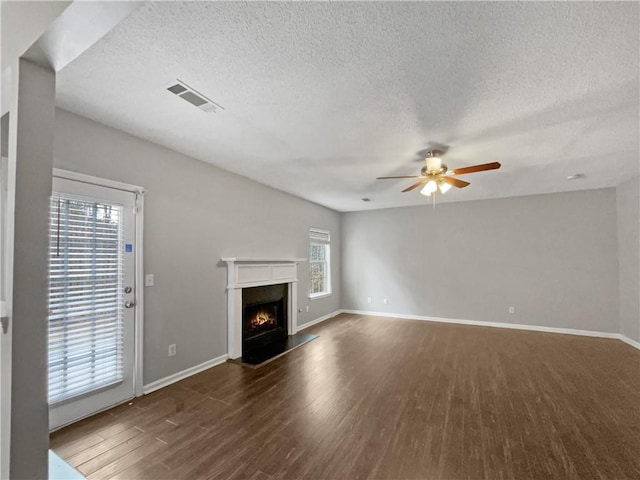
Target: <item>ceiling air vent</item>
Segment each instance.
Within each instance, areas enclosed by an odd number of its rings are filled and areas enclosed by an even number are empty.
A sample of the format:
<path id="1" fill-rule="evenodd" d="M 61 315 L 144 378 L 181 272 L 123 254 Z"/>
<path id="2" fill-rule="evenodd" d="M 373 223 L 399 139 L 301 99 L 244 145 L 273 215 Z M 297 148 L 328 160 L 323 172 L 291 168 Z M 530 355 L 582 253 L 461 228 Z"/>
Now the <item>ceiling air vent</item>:
<path id="1" fill-rule="evenodd" d="M 210 99 L 200 93 L 180 80 L 176 80 L 175 82 L 171 82 L 167 88 L 168 91 L 176 95 L 203 111 L 216 113 L 219 110 L 224 110 L 224 108 Z"/>
<path id="2" fill-rule="evenodd" d="M 586 178 L 586 175 L 582 173 L 576 173 L 566 177 L 567 180 L 580 180 Z"/>

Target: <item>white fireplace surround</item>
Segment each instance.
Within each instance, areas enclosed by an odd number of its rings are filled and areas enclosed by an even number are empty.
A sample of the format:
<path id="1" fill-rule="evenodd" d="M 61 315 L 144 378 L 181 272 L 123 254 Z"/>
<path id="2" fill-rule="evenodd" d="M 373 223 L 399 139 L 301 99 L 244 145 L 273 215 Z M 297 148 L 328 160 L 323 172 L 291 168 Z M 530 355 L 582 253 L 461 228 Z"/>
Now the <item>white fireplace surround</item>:
<path id="1" fill-rule="evenodd" d="M 228 337 L 228 358 L 235 359 L 242 357 L 242 289 L 252 287 L 288 283 L 287 327 L 289 336 L 297 333 L 297 267 L 299 262 L 306 261 L 306 258 L 275 258 L 253 257 L 223 257 L 222 261 L 227 262 L 227 301 Z"/>

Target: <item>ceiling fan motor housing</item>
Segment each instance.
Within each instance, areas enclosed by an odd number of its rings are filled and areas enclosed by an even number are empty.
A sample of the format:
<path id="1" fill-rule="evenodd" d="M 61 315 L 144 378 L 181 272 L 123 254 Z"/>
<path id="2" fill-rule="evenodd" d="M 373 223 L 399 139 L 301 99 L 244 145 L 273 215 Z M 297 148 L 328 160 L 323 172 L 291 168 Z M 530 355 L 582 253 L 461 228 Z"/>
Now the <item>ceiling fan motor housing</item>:
<path id="1" fill-rule="evenodd" d="M 439 170 L 437 171 L 429 171 L 429 167 L 426 163 L 421 169 L 421 176 L 438 175 L 445 174 L 448 170 L 448 168 L 446 164 L 442 163 Z"/>
<path id="2" fill-rule="evenodd" d="M 425 167 L 421 171 L 422 175 L 438 175 L 446 173 L 447 170 L 446 165 L 441 162 L 441 157 L 444 152 L 440 150 L 434 149 L 427 152 L 425 160 Z"/>

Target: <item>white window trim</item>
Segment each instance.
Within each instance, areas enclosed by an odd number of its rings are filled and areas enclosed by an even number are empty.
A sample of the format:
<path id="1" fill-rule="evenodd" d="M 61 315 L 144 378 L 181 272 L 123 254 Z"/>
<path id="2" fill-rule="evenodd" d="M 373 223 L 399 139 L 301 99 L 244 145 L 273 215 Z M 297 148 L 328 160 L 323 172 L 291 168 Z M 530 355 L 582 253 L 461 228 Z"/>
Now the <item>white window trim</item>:
<path id="1" fill-rule="evenodd" d="M 329 292 L 324 292 L 312 294 L 309 294 L 308 297 L 311 300 L 315 300 L 324 298 L 329 297 L 333 294 L 332 293 L 331 291 Z"/>
<path id="2" fill-rule="evenodd" d="M 330 231 L 316 228 L 309 228 L 309 233 L 314 232 L 325 234 L 329 237 L 329 241 L 327 242 L 316 241 L 315 243 L 323 244 L 329 246 L 329 258 L 327 262 L 326 275 L 328 282 L 327 291 L 315 293 L 308 293 L 308 298 L 311 300 L 316 300 L 332 296 L 332 292 L 331 261 L 331 235 Z M 309 245 L 314 242 L 309 239 Z M 311 265 L 311 260 L 309 257 L 309 265 Z"/>
<path id="3" fill-rule="evenodd" d="M 144 208 L 144 195 L 147 191 L 142 187 L 61 169 L 53 168 L 53 177 L 61 178 L 130 192 L 136 194 L 136 203 L 135 222 L 136 236 L 135 281 L 136 285 L 135 326 L 134 381 L 134 394 L 141 397 L 144 393 L 143 388 L 143 371 L 144 323 L 144 279 L 143 244 Z"/>

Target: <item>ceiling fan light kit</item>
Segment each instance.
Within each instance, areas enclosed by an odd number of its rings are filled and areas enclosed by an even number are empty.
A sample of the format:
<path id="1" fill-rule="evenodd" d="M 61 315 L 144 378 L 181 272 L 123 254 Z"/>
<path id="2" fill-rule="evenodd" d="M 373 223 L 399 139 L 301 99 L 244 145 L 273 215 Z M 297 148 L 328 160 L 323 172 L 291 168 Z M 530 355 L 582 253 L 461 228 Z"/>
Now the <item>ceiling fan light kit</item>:
<path id="1" fill-rule="evenodd" d="M 438 183 L 438 187 L 441 193 L 443 194 L 447 192 L 451 187 L 451 185 L 447 183 L 442 180 L 441 179 Z"/>
<path id="2" fill-rule="evenodd" d="M 437 190 L 437 184 L 435 180 L 429 180 L 421 190 L 420 192 L 422 195 L 429 196 Z"/>

